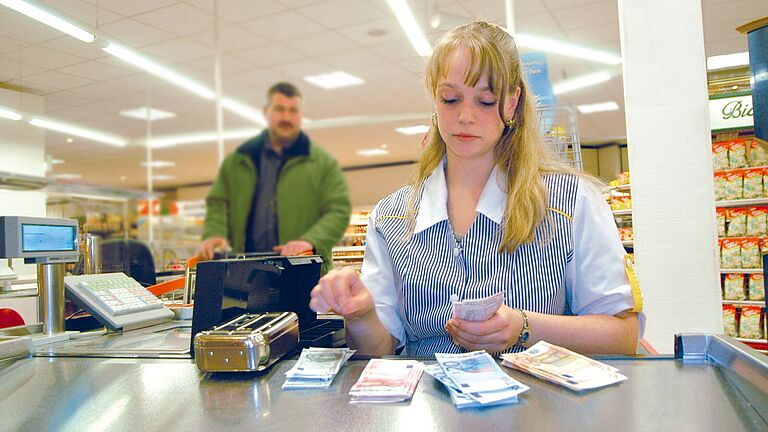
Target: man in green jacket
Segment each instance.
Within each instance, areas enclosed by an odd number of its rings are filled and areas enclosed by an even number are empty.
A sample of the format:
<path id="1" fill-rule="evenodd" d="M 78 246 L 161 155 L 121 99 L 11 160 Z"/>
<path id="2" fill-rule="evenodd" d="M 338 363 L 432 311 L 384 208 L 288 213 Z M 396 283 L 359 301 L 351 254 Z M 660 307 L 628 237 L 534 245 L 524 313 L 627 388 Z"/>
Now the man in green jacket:
<path id="1" fill-rule="evenodd" d="M 276 252 L 286 256 L 313 253 L 323 256 L 323 274 L 332 268 L 331 248 L 341 238 L 349 221 L 351 209 L 347 186 L 337 161 L 328 153 L 313 143 L 301 129 L 302 112 L 300 91 L 293 85 L 288 83 L 277 83 L 268 90 L 264 112 L 268 125 L 267 130 L 247 141 L 224 160 L 206 201 L 206 215 L 203 232 L 203 240 L 197 253 L 201 259 L 211 259 L 216 249 L 244 252 Z"/>

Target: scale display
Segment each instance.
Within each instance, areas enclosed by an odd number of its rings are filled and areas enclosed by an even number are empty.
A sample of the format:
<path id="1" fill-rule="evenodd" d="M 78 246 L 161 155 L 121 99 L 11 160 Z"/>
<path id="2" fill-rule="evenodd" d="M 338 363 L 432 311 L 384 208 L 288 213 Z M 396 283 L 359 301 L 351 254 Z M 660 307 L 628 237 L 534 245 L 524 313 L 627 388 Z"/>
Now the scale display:
<path id="1" fill-rule="evenodd" d="M 77 251 L 77 228 L 70 226 L 42 225 L 33 224 L 22 224 L 22 252 L 29 252 L 71 251 Z"/>
<path id="2" fill-rule="evenodd" d="M 34 217 L 18 216 L 0 216 L 0 258 L 22 258 L 28 263 L 54 263 L 73 262 L 77 261 L 79 249 L 78 240 L 78 222 L 73 219 Z"/>

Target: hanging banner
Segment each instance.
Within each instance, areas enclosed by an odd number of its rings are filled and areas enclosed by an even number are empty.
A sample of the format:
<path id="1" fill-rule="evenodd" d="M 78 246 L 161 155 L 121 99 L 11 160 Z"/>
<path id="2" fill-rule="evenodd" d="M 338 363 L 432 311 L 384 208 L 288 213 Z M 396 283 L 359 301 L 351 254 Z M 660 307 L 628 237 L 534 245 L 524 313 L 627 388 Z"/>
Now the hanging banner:
<path id="1" fill-rule="evenodd" d="M 538 106 L 554 105 L 556 100 L 548 74 L 548 66 L 546 53 L 540 52 L 520 54 L 522 70 L 525 75 L 536 100 Z"/>
<path id="2" fill-rule="evenodd" d="M 716 131 L 732 129 L 748 128 L 754 126 L 754 110 L 751 94 L 713 99 L 709 101 L 710 118 L 712 131 Z"/>

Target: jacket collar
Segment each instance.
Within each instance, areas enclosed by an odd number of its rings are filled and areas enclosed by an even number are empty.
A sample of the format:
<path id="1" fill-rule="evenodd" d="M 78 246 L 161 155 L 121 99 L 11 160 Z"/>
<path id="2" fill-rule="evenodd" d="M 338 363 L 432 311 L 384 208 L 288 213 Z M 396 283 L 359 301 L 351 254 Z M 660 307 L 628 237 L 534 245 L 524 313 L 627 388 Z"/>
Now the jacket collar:
<path id="1" fill-rule="evenodd" d="M 257 166 L 260 160 L 261 153 L 268 140 L 268 130 L 265 129 L 259 134 L 245 142 L 237 148 L 237 152 L 249 155 Z M 284 149 L 283 154 L 289 157 L 300 156 L 310 156 L 310 141 L 307 135 L 301 130 L 296 140 L 291 146 Z"/>
<path id="2" fill-rule="evenodd" d="M 424 186 L 415 223 L 414 233 L 418 233 L 442 221 L 448 220 L 447 205 L 447 190 L 445 172 L 446 159 L 444 157 L 443 161 L 424 182 Z M 478 201 L 475 211 L 487 217 L 497 224 L 501 224 L 507 196 L 504 192 L 504 184 L 505 176 L 499 172 L 496 165 L 491 173 Z"/>

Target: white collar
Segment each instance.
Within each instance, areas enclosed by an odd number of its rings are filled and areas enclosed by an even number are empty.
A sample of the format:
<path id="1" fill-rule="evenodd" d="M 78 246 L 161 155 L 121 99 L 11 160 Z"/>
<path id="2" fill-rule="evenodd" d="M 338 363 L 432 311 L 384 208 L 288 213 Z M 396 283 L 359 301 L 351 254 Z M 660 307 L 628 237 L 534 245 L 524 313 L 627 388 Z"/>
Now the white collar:
<path id="1" fill-rule="evenodd" d="M 414 233 L 418 233 L 432 226 L 437 223 L 448 219 L 447 206 L 447 189 L 445 175 L 445 157 L 442 162 L 425 181 L 415 225 Z M 482 191 L 475 210 L 498 224 L 502 222 L 506 198 L 504 191 L 504 175 L 498 172 L 498 167 L 494 166 L 487 182 Z"/>

